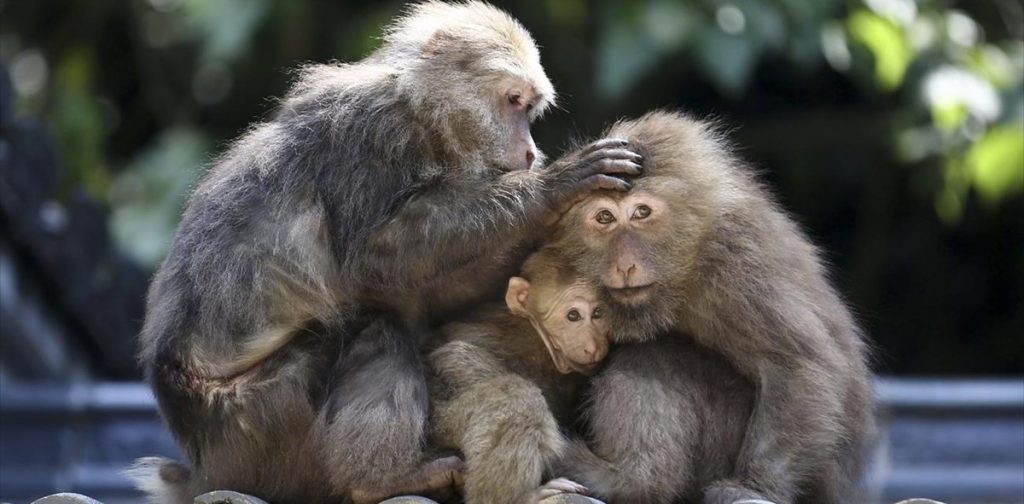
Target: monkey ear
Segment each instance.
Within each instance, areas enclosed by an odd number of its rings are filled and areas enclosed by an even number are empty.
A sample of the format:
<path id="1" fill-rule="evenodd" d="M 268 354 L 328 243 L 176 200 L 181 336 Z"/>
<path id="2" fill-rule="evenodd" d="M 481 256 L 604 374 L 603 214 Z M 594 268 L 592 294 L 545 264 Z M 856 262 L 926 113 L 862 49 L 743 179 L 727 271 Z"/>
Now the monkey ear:
<path id="1" fill-rule="evenodd" d="M 511 313 L 518 316 L 524 317 L 528 316 L 529 311 L 527 305 L 529 294 L 530 284 L 525 278 L 519 277 L 513 277 L 509 279 L 508 288 L 506 294 L 506 304 Z"/>
<path id="2" fill-rule="evenodd" d="M 444 48 L 449 45 L 449 42 L 454 38 L 451 34 L 443 30 L 436 30 L 422 45 L 420 49 L 421 57 L 424 58 L 432 58 L 437 56 L 444 52 Z"/>

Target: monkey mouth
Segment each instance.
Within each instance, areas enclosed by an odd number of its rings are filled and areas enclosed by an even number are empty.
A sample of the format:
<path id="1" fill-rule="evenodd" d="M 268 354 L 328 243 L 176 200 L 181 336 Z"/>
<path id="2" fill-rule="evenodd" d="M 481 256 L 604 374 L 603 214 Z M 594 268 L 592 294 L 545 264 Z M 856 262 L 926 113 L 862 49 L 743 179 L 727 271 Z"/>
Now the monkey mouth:
<path id="1" fill-rule="evenodd" d="M 619 288 L 609 288 L 607 289 L 613 299 L 619 303 L 628 304 L 637 304 L 646 301 L 650 294 L 654 289 L 654 283 L 644 285 Z"/>
<path id="2" fill-rule="evenodd" d="M 601 363 L 600 361 L 589 363 L 579 363 L 570 361 L 570 367 L 576 372 L 585 376 L 592 376 L 596 372 L 599 367 Z"/>

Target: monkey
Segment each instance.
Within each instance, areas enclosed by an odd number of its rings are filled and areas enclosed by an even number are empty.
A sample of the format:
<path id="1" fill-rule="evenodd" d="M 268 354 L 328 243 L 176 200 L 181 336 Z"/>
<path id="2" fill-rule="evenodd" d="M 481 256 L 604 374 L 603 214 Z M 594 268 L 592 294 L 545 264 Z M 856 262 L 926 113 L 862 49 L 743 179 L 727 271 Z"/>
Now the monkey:
<path id="1" fill-rule="evenodd" d="M 744 377 L 720 355 L 698 346 L 687 336 L 674 334 L 651 341 L 620 343 L 609 353 L 603 370 L 592 378 L 581 406 L 582 429 L 589 438 L 600 440 L 605 449 L 620 449 L 631 455 L 627 460 L 597 457 L 584 440 L 572 438 L 554 465 L 554 472 L 572 477 L 582 474 L 588 481 L 590 492 L 611 502 L 701 502 L 703 488 L 733 474 L 754 402 L 753 383 Z M 633 464 L 629 470 L 619 470 L 620 464 Z"/>
<path id="2" fill-rule="evenodd" d="M 620 139 L 603 139 L 547 166 L 530 133 L 530 126 L 555 100 L 555 90 L 542 69 L 538 49 L 526 29 L 506 13 L 487 4 L 427 1 L 411 7 L 385 30 L 382 46 L 360 62 L 305 66 L 271 117 L 250 127 L 217 158 L 191 193 L 167 256 L 150 284 L 138 358 L 165 420 L 190 467 L 166 459 L 142 459 L 130 473 L 155 502 L 187 502 L 204 491 L 228 488 L 278 503 L 375 502 L 395 494 L 442 492 L 458 480 L 461 461 L 448 457 L 431 459 L 424 454 L 429 395 L 419 349 L 438 321 L 485 298 L 515 271 L 522 246 L 537 230 L 594 190 L 628 191 L 627 177 L 641 173 L 642 159 Z"/>
<path id="3" fill-rule="evenodd" d="M 627 194 L 596 193 L 572 208 L 560 219 L 549 243 L 584 276 L 599 285 L 602 297 L 609 307 L 610 336 L 614 344 L 633 342 L 629 358 L 618 358 L 613 350 L 585 413 L 590 422 L 586 435 L 592 458 L 566 462 L 565 476 L 590 488 L 596 496 L 614 502 L 674 502 L 688 483 L 681 479 L 691 443 L 665 443 L 664 437 L 677 417 L 685 416 L 692 403 L 664 400 L 664 389 L 673 386 L 673 375 L 687 365 L 687 359 L 667 360 L 661 339 L 680 339 L 719 356 L 754 387 L 752 406 L 731 474 L 701 488 L 704 504 L 727 504 L 747 500 L 766 500 L 778 503 L 840 503 L 854 500 L 866 450 L 874 429 L 867 342 L 849 310 L 829 282 L 820 254 L 745 165 L 735 158 L 724 136 L 713 125 L 676 113 L 657 110 L 636 120 L 616 123 L 606 134 L 629 140 L 632 149 L 644 157 L 644 174 Z M 660 379 L 651 378 L 650 362 L 663 362 Z"/>
<path id="4" fill-rule="evenodd" d="M 609 350 L 605 311 L 594 286 L 584 281 L 555 256 L 541 249 L 526 260 L 521 276 L 509 278 L 505 302 L 482 306 L 467 318 L 443 326 L 435 349 L 427 356 L 431 394 L 431 441 L 436 446 L 458 449 L 466 458 L 464 500 L 468 503 L 533 503 L 561 493 L 585 493 L 585 488 L 569 480 L 556 478 L 541 486 L 542 478 L 567 445 L 560 426 L 572 424 L 577 399 L 586 377 L 593 373 Z"/>

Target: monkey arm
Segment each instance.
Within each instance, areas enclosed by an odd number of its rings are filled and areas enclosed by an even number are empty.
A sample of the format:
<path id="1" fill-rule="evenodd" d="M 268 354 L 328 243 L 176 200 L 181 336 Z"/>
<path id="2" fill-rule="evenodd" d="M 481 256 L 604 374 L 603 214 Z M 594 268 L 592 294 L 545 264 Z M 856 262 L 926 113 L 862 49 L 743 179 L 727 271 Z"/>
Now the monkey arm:
<path id="1" fill-rule="evenodd" d="M 524 238 L 539 214 L 542 188 L 540 178 L 530 172 L 514 172 L 503 175 L 493 183 L 483 183 L 477 180 L 456 180 L 446 177 L 421 190 L 398 207 L 387 221 L 370 236 L 361 259 L 362 267 L 355 270 L 370 285 L 382 282 L 389 286 L 415 287 L 493 251 L 497 251 Z"/>
<path id="2" fill-rule="evenodd" d="M 605 139 L 593 143 L 539 171 L 518 171 L 505 173 L 492 182 L 462 173 L 441 176 L 400 204 L 387 221 L 369 237 L 359 272 L 368 276 L 369 282 L 402 283 L 412 286 L 419 285 L 483 255 L 519 241 L 538 226 L 549 223 L 582 197 L 596 190 L 627 191 L 632 185 L 617 176 L 641 174 L 641 157 L 626 148 L 623 140 Z"/>
<path id="3" fill-rule="evenodd" d="M 735 480 L 714 482 L 707 490 L 704 503 L 709 504 L 730 503 L 738 499 L 769 498 L 781 504 L 792 502 L 805 478 L 825 469 L 834 458 L 842 436 L 843 393 L 848 376 L 848 366 L 823 323 L 807 323 L 819 320 L 814 315 L 795 306 L 789 306 L 787 322 L 772 325 L 766 321 L 759 321 L 760 326 L 776 330 L 766 334 L 751 335 L 744 339 L 751 347 L 723 348 L 724 352 L 754 378 L 757 388 L 755 403 L 736 465 Z M 799 320 L 809 324 L 802 327 L 790 321 Z"/>
<path id="4" fill-rule="evenodd" d="M 439 401 L 433 419 L 433 428 L 448 433 L 450 442 L 460 449 L 466 459 L 465 482 L 465 498 L 467 503 L 497 503 L 520 504 L 528 502 L 543 482 L 544 470 L 563 449 L 565 442 L 538 386 L 519 376 L 509 373 L 492 377 L 459 391 L 449 401 Z"/>
<path id="5" fill-rule="evenodd" d="M 456 391 L 466 390 L 475 385 L 496 377 L 502 376 L 510 373 L 500 359 L 484 347 L 467 341 L 455 340 L 441 346 L 429 354 L 427 361 L 434 374 L 445 388 Z M 458 328 L 463 331 L 468 329 Z"/>

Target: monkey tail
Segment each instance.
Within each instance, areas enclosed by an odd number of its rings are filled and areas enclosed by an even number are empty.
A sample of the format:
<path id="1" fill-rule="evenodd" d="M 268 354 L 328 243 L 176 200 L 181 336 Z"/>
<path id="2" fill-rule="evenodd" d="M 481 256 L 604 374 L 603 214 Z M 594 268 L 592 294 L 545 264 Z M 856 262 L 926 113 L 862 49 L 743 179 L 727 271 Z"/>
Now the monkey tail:
<path id="1" fill-rule="evenodd" d="M 147 502 L 151 504 L 191 504 L 194 496 L 190 490 L 191 471 L 185 466 L 173 460 L 161 457 L 145 457 L 139 459 L 123 473 L 132 480 L 136 488 L 146 494 Z"/>

